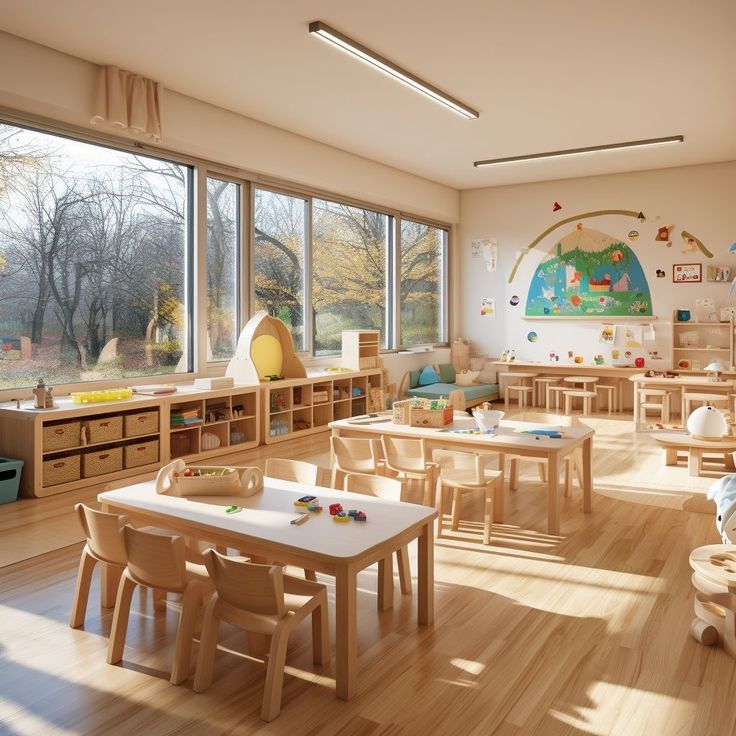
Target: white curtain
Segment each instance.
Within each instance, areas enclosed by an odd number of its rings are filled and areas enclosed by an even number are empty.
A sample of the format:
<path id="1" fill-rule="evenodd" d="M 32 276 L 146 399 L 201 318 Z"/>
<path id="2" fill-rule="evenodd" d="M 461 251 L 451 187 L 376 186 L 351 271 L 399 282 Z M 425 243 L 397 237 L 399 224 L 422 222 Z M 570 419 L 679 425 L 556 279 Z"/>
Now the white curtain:
<path id="1" fill-rule="evenodd" d="M 158 143 L 161 138 L 160 102 L 162 87 L 159 83 L 141 76 L 110 66 L 99 67 L 95 88 L 91 123 L 123 130 L 134 135 L 146 138 Z"/>

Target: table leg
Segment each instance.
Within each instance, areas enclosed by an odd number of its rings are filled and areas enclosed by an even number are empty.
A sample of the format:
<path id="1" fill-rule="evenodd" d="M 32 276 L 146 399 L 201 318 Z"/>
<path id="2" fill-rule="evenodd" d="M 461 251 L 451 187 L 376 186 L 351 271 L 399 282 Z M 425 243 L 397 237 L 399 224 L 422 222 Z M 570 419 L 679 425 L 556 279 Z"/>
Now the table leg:
<path id="1" fill-rule="evenodd" d="M 377 606 L 379 611 L 383 611 L 390 610 L 393 606 L 393 595 L 394 591 L 393 580 L 393 570 L 392 559 L 393 555 L 389 554 L 382 560 L 378 561 L 378 585 Z"/>
<path id="2" fill-rule="evenodd" d="M 633 419 L 635 427 L 635 431 L 639 431 L 639 407 L 640 401 L 639 390 L 644 385 L 634 381 L 633 413 Z"/>
<path id="3" fill-rule="evenodd" d="M 701 449 L 691 447 L 688 453 L 688 475 L 692 477 L 698 477 L 702 465 Z"/>
<path id="4" fill-rule="evenodd" d="M 678 462 L 678 455 L 677 448 L 671 448 L 667 447 L 669 448 L 665 448 L 665 464 L 669 466 L 676 466 Z"/>
<path id="5" fill-rule="evenodd" d="M 502 475 L 498 483 L 496 483 L 494 487 L 493 510 L 493 522 L 500 524 L 504 522 L 504 476 Z M 505 455 L 500 453 L 499 454 L 499 469 L 503 475 L 504 472 L 505 464 Z"/>
<path id="6" fill-rule="evenodd" d="M 557 452 L 553 452 L 549 454 L 548 463 L 548 533 L 552 535 L 559 535 L 560 529 L 560 503 L 561 501 L 559 491 L 559 457 Z"/>
<path id="7" fill-rule="evenodd" d="M 592 487 L 593 483 L 592 476 L 592 436 L 584 440 L 582 453 L 583 459 L 583 491 L 584 513 L 591 513 L 592 509 Z"/>
<path id="8" fill-rule="evenodd" d="M 434 616 L 434 554 L 433 521 L 429 521 L 423 528 L 418 540 L 418 624 L 428 626 L 433 624 Z"/>
<path id="9" fill-rule="evenodd" d="M 355 694 L 357 686 L 357 572 L 352 565 L 346 564 L 338 567 L 336 571 L 335 585 L 336 595 L 335 606 L 336 628 L 336 694 L 339 699 L 348 700 Z"/>

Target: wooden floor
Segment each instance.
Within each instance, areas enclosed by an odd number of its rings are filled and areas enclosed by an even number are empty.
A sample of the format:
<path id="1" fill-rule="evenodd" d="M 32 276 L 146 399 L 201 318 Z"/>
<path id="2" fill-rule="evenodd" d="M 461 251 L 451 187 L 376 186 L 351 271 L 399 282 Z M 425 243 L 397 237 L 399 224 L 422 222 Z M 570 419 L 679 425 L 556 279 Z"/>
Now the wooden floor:
<path id="1" fill-rule="evenodd" d="M 359 695 L 348 703 L 335 699 L 331 668 L 312 669 L 308 623 L 297 630 L 290 647 L 282 713 L 271 725 L 259 721 L 264 665 L 247 657 L 243 635 L 225 626 L 212 688 L 202 695 L 192 693 L 191 680 L 174 687 L 167 680 L 176 621 L 176 612 L 154 613 L 150 597 L 135 600 L 123 666 L 108 666 L 104 659 L 112 612 L 99 609 L 97 587 L 92 592 L 85 629 L 70 630 L 67 621 L 81 544 L 72 540 L 71 497 L 43 499 L 0 507 L 0 564 L 16 542 L 29 552 L 38 547 L 54 550 L 0 568 L 0 734 L 32 736 L 59 734 L 277 734 L 547 736 L 574 734 L 636 736 L 733 734 L 736 726 L 736 663 L 719 649 L 699 646 L 687 633 L 693 610 L 687 556 L 695 546 L 718 541 L 712 515 L 649 503 L 647 494 L 594 495 L 594 513 L 584 516 L 579 489 L 563 503 L 563 538 L 546 536 L 546 496 L 532 465 L 523 465 L 520 491 L 506 494 L 507 524 L 495 527 L 492 546 L 481 546 L 480 508 L 454 539 L 443 540 L 436 546 L 436 620 L 433 628 L 417 629 L 414 599 L 396 594 L 394 610 L 376 613 L 374 568 L 361 574 L 359 596 Z M 595 448 L 618 447 L 621 455 L 595 451 L 595 476 L 621 475 L 621 462 L 633 476 L 655 487 L 663 464 L 614 420 L 596 418 Z M 326 435 L 304 441 L 273 446 L 247 460 L 263 462 L 266 453 L 326 461 Z"/>

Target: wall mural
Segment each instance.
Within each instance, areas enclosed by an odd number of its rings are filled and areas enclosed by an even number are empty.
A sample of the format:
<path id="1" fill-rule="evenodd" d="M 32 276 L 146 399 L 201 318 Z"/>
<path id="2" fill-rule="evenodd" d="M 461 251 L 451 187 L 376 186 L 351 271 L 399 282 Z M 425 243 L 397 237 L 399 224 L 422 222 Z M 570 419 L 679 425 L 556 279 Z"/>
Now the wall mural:
<path id="1" fill-rule="evenodd" d="M 584 227 L 579 223 L 575 229 L 563 237 L 548 256 L 537 267 L 528 292 L 525 313 L 527 317 L 572 317 L 653 316 L 652 301 L 646 277 L 637 257 L 628 245 L 602 232 Z"/>

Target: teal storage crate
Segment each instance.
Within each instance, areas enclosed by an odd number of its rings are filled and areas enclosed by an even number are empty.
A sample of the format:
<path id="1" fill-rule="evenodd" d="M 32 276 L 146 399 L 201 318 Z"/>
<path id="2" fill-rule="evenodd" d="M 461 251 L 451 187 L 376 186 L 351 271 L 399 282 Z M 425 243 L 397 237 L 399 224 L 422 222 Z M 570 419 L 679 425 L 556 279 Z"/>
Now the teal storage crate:
<path id="1" fill-rule="evenodd" d="M 0 504 L 9 503 L 17 500 L 20 483 L 22 469 L 24 464 L 22 460 L 11 459 L 7 458 L 0 458 Z"/>

